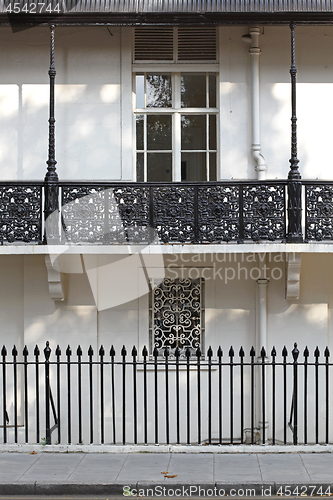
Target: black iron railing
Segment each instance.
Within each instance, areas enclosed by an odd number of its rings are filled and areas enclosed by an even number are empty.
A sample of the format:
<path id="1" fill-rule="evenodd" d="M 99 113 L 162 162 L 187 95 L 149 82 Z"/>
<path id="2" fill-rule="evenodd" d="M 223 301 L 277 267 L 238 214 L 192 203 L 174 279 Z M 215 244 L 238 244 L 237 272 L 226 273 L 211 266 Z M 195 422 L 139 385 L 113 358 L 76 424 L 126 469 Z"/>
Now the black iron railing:
<path id="1" fill-rule="evenodd" d="M 43 205 L 49 191 L 42 182 L 4 181 L 0 184 L 0 244 L 15 243 L 40 244 L 44 243 L 99 244 L 150 243 L 212 243 L 256 241 L 286 242 L 287 210 L 287 181 L 240 181 L 197 183 L 158 183 L 60 182 L 56 202 L 61 208 L 61 222 L 57 211 L 53 212 L 51 225 L 44 224 Z M 333 181 L 302 181 L 304 195 L 304 230 L 305 241 L 333 241 Z"/>
<path id="2" fill-rule="evenodd" d="M 22 181 L 16 182 L 2 181 L 0 184 L 0 242 L 13 243 L 17 242 L 41 244 L 42 240 L 42 233 L 43 213 L 42 209 L 43 191 L 43 182 L 26 182 Z"/>
<path id="3" fill-rule="evenodd" d="M 290 354 L 285 346 L 279 356 L 274 347 L 269 353 L 262 348 L 258 357 L 253 347 L 247 355 L 242 347 L 237 354 L 232 347 L 226 353 L 219 347 L 216 353 L 209 347 L 205 357 L 199 348 L 194 355 L 188 349 L 182 359 L 179 349 L 171 353 L 167 347 L 162 356 L 156 348 L 150 356 L 145 346 L 139 355 L 135 346 L 129 354 L 124 346 L 118 356 L 114 348 L 106 351 L 102 345 L 96 354 L 90 345 L 85 354 L 79 345 L 74 353 L 68 345 L 64 354 L 58 345 L 52 354 L 48 341 L 42 359 L 37 345 L 31 356 L 25 346 L 21 358 L 15 346 L 9 353 L 4 346 L 1 352 L 0 372 L 1 376 L 1 423 L 3 443 L 39 443 L 160 444 L 164 443 L 189 444 L 291 444 L 332 443 L 330 424 L 331 401 L 329 388 L 332 375 L 332 365 L 328 348 L 322 354 L 317 347 L 312 356 L 306 347 L 302 359 L 296 344 Z"/>
<path id="4" fill-rule="evenodd" d="M 74 243 L 78 244 L 91 243 L 108 244 L 135 243 L 206 243 L 256 241 L 284 241 L 286 236 L 286 181 L 270 181 L 264 182 L 239 181 L 233 182 L 189 183 L 141 183 L 75 182 L 59 183 L 62 224 L 56 210 L 46 224 L 44 242 L 55 243 Z M 41 203 L 42 197 L 42 183 L 2 183 L 0 187 L 1 199 L 3 209 L 0 216 L 0 239 L 2 243 L 9 242 L 42 243 L 42 217 Z M 49 195 L 49 185 L 45 191 L 44 199 Z M 51 210 L 46 210 L 48 216 Z"/>
<path id="5" fill-rule="evenodd" d="M 307 241 L 328 241 L 333 239 L 333 181 L 303 181 L 305 188 L 305 205 L 306 209 L 305 214 L 305 237 Z"/>

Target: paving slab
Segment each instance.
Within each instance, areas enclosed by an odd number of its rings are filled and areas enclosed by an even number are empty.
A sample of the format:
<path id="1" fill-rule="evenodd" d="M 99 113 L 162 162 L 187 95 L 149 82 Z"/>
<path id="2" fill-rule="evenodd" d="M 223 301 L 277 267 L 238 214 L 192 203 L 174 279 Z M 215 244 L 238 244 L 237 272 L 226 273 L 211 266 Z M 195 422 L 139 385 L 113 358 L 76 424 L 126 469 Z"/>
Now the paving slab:
<path id="1" fill-rule="evenodd" d="M 313 454 L 300 453 L 286 454 L 212 453 L 113 453 L 33 453 L 0 453 L 0 495 L 36 494 L 88 494 L 92 495 L 105 494 L 112 496 L 121 495 L 125 486 L 135 489 L 143 485 L 171 489 L 178 487 L 204 488 L 208 489 L 217 486 L 225 488 L 250 488 L 254 485 L 258 496 L 264 487 L 273 494 L 281 484 L 308 485 L 312 484 L 318 487 L 332 483 L 331 491 L 333 495 L 333 453 Z"/>

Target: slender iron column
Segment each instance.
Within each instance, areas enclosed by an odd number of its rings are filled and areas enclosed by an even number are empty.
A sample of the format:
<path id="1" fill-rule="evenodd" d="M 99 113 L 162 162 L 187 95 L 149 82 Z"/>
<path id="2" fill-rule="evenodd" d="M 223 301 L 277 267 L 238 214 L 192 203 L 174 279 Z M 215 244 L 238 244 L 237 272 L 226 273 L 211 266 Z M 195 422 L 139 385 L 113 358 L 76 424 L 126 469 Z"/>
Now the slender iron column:
<path id="1" fill-rule="evenodd" d="M 293 22 L 290 26 L 291 32 L 291 67 L 290 71 L 291 79 L 291 104 L 292 108 L 291 127 L 291 149 L 290 170 L 288 176 L 288 227 L 287 242 L 291 242 L 295 243 L 303 241 L 302 228 L 301 222 L 302 202 L 301 198 L 302 192 L 301 176 L 298 168 L 299 161 L 297 157 L 297 127 L 296 104 L 296 82 L 297 70 L 295 60 L 295 25 Z"/>
<path id="2" fill-rule="evenodd" d="M 44 211 L 46 224 L 45 225 L 45 236 L 44 238 L 46 243 L 54 243 L 59 240 L 59 235 L 58 216 L 49 218 L 51 214 L 58 211 L 59 205 L 58 194 L 59 196 L 58 176 L 56 172 L 55 147 L 55 115 L 54 111 L 55 105 L 55 78 L 56 74 L 54 58 L 54 43 L 55 25 L 51 24 L 50 27 L 50 64 L 49 71 L 50 89 L 49 112 L 49 128 L 48 149 L 47 172 L 45 178 L 45 209 Z"/>

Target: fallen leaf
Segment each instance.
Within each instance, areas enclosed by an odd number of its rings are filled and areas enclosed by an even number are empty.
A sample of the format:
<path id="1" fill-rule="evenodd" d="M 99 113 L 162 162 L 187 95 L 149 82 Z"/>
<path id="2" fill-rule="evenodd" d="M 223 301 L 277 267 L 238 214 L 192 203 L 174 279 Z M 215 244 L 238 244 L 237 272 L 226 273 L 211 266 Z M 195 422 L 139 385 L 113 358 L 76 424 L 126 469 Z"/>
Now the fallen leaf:
<path id="1" fill-rule="evenodd" d="M 168 471 L 164 471 L 162 472 L 160 473 L 162 474 L 168 474 Z"/>
<path id="2" fill-rule="evenodd" d="M 173 478 L 179 476 L 177 475 L 166 475 L 163 477 L 169 478 Z"/>
<path id="3" fill-rule="evenodd" d="M 38 454 L 34 451 L 33 451 L 29 454 L 33 455 Z"/>

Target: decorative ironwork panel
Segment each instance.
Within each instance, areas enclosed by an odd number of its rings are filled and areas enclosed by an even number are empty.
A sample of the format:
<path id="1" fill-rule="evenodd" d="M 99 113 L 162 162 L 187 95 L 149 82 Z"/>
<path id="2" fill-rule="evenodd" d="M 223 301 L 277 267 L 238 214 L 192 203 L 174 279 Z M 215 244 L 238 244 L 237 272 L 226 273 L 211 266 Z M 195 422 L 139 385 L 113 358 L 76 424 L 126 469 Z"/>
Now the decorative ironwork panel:
<path id="1" fill-rule="evenodd" d="M 243 185 L 243 235 L 244 239 L 251 239 L 255 241 L 264 240 L 268 240 L 272 241 L 285 239 L 286 234 L 285 221 L 285 185 Z"/>
<path id="2" fill-rule="evenodd" d="M 170 242 L 190 243 L 195 241 L 195 206 L 194 195 L 195 191 L 194 187 L 188 186 L 171 185 L 164 187 L 158 186 L 153 188 L 153 207 L 154 229 L 156 230 L 161 241 L 165 243 Z"/>
<path id="3" fill-rule="evenodd" d="M 41 243 L 42 235 L 42 212 L 41 208 L 42 190 L 42 186 L 12 185 L 13 186 L 4 185 L 0 187 L 0 241 L 12 243 L 16 241 L 27 243 Z"/>
<path id="4" fill-rule="evenodd" d="M 63 187 L 63 199 L 62 216 L 65 233 L 67 240 L 76 243 L 98 243 L 107 244 L 148 242 L 151 235 L 149 224 L 149 188 L 122 186 L 108 189 L 99 186 L 81 187 Z"/>
<path id="5" fill-rule="evenodd" d="M 163 351 L 167 347 L 172 350 L 179 348 L 182 354 L 187 347 L 194 351 L 200 346 L 201 322 L 201 280 L 185 278 L 172 280 L 166 277 L 160 285 L 153 289 L 152 312 L 153 338 L 153 347 Z"/>
<path id="6" fill-rule="evenodd" d="M 153 238 L 153 234 L 149 218 L 149 187 L 142 187 L 129 186 L 125 187 L 114 188 L 110 194 L 111 199 L 116 203 L 109 203 L 109 220 L 110 236 L 116 233 L 116 226 L 114 226 L 114 221 L 117 220 L 117 214 L 119 213 L 127 238 L 127 242 L 132 243 L 149 243 Z M 112 242 L 118 242 L 118 239 L 113 239 Z"/>
<path id="7" fill-rule="evenodd" d="M 65 234 L 66 240 L 73 243 L 103 243 L 105 238 L 106 230 L 105 220 L 106 214 L 106 205 L 107 197 L 105 197 L 105 190 L 100 187 L 95 187 L 80 186 L 76 187 L 64 187 L 62 198 L 62 223 Z"/>
<path id="8" fill-rule="evenodd" d="M 239 240 L 239 187 L 231 185 L 229 186 L 207 186 L 198 188 L 198 214 L 199 236 L 199 241 L 212 243 L 215 242 Z"/>
<path id="9" fill-rule="evenodd" d="M 333 185 L 325 185 L 306 185 L 306 239 L 319 241 L 324 240 L 333 240 Z"/>

